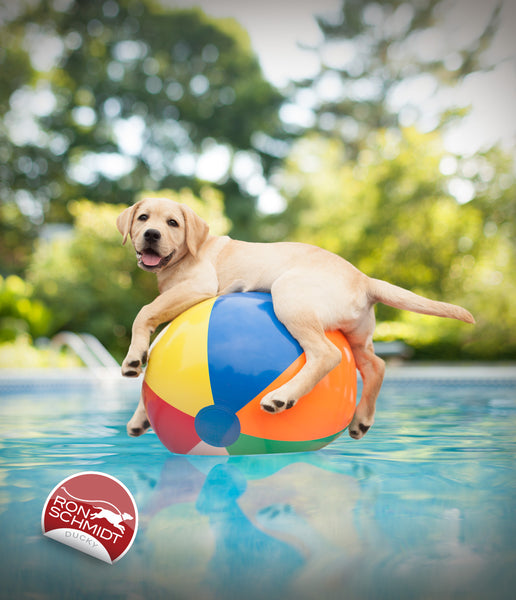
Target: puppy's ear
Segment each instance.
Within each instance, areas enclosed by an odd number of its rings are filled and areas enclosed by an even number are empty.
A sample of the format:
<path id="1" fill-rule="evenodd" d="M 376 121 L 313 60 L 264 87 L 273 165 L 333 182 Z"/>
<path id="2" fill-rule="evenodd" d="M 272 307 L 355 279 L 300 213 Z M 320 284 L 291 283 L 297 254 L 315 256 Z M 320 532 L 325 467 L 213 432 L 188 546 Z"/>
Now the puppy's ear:
<path id="1" fill-rule="evenodd" d="M 118 230 L 122 234 L 123 238 L 122 244 L 125 245 L 127 238 L 130 234 L 135 212 L 139 202 L 136 203 L 136 204 L 124 210 L 118 217 L 116 223 Z"/>
<path id="2" fill-rule="evenodd" d="M 189 252 L 195 257 L 208 236 L 209 228 L 208 224 L 195 213 L 191 208 L 182 203 L 181 208 L 185 222 L 185 239 Z"/>

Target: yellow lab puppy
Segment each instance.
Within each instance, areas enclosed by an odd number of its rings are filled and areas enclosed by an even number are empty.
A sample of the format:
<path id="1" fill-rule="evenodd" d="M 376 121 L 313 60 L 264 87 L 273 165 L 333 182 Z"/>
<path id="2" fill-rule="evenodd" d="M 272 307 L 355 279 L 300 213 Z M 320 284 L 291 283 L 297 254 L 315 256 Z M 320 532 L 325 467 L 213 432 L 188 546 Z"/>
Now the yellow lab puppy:
<path id="1" fill-rule="evenodd" d="M 146 198 L 121 213 L 116 222 L 125 242 L 130 235 L 141 269 L 156 273 L 160 295 L 152 302 L 141 309 L 133 323 L 131 344 L 122 366 L 122 375 L 129 377 L 138 377 L 146 361 L 151 335 L 160 324 L 171 320 L 190 307 L 208 298 L 234 291 L 262 291 L 271 293 L 275 312 L 278 318 L 298 341 L 306 354 L 306 365 L 290 381 L 265 396 L 261 402 L 262 408 L 273 414 L 290 408 L 341 361 L 341 353 L 324 335 L 325 330 L 341 330 L 348 340 L 363 381 L 362 395 L 349 428 L 351 438 L 360 439 L 373 424 L 376 400 L 384 377 L 385 363 L 375 355 L 372 340 L 375 325 L 374 304 L 379 302 L 401 309 L 475 323 L 469 311 L 454 305 L 430 300 L 383 281 L 367 277 L 344 259 L 320 248 L 300 243 L 249 243 L 210 235 L 208 225 L 187 206 L 165 198 Z M 141 401 L 128 426 L 129 435 L 140 435 L 150 426 Z"/>

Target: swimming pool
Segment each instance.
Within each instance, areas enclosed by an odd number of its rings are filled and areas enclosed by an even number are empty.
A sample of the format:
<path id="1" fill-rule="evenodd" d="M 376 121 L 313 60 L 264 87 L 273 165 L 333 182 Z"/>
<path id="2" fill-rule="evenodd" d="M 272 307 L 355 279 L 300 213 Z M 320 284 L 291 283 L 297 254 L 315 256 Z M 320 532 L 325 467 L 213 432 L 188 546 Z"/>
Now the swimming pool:
<path id="1" fill-rule="evenodd" d="M 319 452 L 247 457 L 188 457 L 169 454 L 152 433 L 135 440 L 127 437 L 124 428 L 137 400 L 138 386 L 75 385 L 37 384 L 18 386 L 0 382 L 0 528 L 2 544 L 0 568 L 0 598 L 75 599 L 281 599 L 513 599 L 516 595 L 516 378 L 483 376 L 479 369 L 461 371 L 460 375 L 426 376 L 432 370 L 401 370 L 387 379 L 381 392 L 375 426 L 361 442 L 352 441 L 346 434 Z M 113 567 L 41 536 L 40 514 L 49 491 L 65 477 L 83 470 L 101 471 L 119 478 L 133 493 L 140 511 L 140 527 L 133 548 Z"/>

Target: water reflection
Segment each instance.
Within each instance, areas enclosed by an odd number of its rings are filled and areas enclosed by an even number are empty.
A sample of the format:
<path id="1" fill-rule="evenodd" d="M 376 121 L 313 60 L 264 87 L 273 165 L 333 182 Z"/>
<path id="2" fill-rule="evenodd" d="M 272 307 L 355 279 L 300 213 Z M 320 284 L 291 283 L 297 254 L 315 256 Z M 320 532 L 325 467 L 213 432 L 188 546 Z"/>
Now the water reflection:
<path id="1" fill-rule="evenodd" d="M 353 521 L 353 513 L 358 497 L 357 481 L 348 474 L 336 472 L 332 465 L 320 455 L 307 453 L 291 456 L 229 458 L 205 469 L 210 461 L 200 458 L 173 456 L 165 463 L 153 493 L 141 516 L 147 542 L 146 553 L 164 585 L 170 580 L 170 564 L 178 565 L 186 590 L 195 579 L 207 590 L 217 591 L 226 597 L 238 597 L 242 589 L 248 589 L 248 597 L 278 597 L 304 580 L 330 572 L 334 562 L 340 572 L 344 564 L 342 558 L 356 553 L 359 544 Z"/>

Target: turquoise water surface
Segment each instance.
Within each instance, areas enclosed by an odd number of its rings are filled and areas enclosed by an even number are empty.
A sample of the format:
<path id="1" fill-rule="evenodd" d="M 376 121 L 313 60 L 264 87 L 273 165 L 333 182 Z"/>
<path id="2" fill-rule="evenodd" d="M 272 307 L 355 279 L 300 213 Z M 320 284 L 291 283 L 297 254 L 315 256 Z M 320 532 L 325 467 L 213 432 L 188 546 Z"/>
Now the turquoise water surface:
<path id="1" fill-rule="evenodd" d="M 0 530 L 1 534 L 0 597 L 12 599 L 247 599 L 443 599 L 515 599 L 516 591 L 516 384 L 484 381 L 445 383 L 409 381 L 384 383 L 375 425 L 362 441 L 352 441 L 346 434 L 319 452 L 245 457 L 188 457 L 168 453 L 152 432 L 136 440 L 126 436 L 125 425 L 137 401 L 137 394 L 111 388 L 3 390 L 0 399 Z M 40 517 L 47 494 L 63 479 L 79 471 L 101 471 L 117 477 L 131 490 L 140 510 L 140 526 L 131 550 L 115 565 L 108 565 L 42 536 Z"/>

